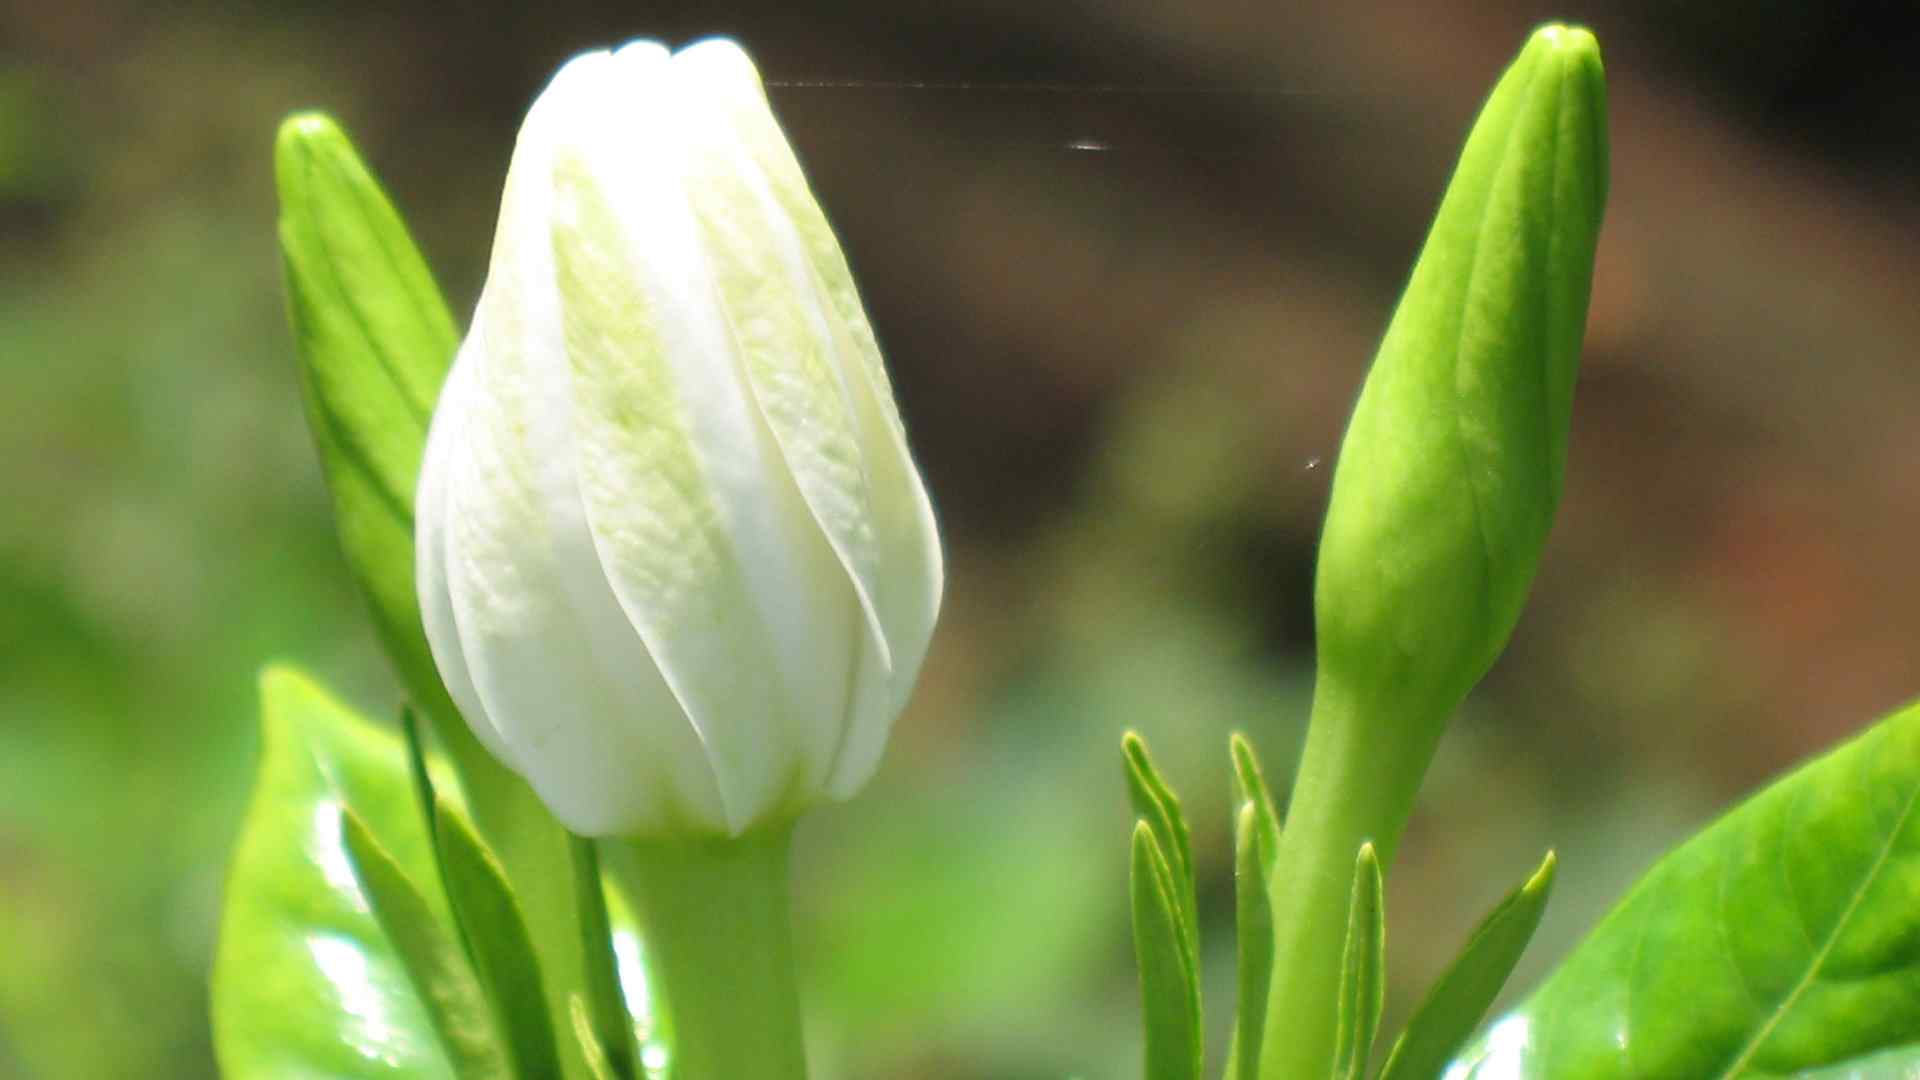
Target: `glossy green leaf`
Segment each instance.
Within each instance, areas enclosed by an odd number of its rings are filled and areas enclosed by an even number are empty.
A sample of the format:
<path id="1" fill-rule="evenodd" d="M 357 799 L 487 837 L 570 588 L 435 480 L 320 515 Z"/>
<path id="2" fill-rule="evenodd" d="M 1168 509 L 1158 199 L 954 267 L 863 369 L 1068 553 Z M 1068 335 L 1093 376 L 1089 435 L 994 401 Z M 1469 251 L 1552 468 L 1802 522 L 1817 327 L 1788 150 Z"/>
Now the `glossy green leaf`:
<path id="1" fill-rule="evenodd" d="M 1794 1074 L 1796 1080 L 1915 1080 L 1920 1077 L 1920 1044 L 1909 1044 L 1873 1053 L 1833 1065 Z"/>
<path id="2" fill-rule="evenodd" d="M 1455 1080 L 1783 1077 L 1819 1068 L 1832 1078 L 1857 1075 L 1841 1065 L 1899 1046 L 1911 1048 L 1920 1032 L 1920 753 L 1920 706 L 1911 706 L 1777 782 L 1662 859 L 1527 1002 L 1494 1025 L 1446 1074 Z M 1873 1075 L 1901 1075 L 1898 1064 L 1881 1063 Z"/>
<path id="3" fill-rule="evenodd" d="M 399 214 L 338 125 L 322 114 L 292 116 L 281 127 L 275 151 L 283 261 L 308 420 L 317 443 L 347 564 L 369 602 L 376 628 L 412 700 L 435 725 L 441 743 L 454 763 L 475 821 L 514 881 L 535 939 L 548 959 L 549 1013 L 556 1028 L 571 1022 L 567 997 L 585 986 L 576 947 L 579 937 L 566 834 L 523 782 L 488 754 L 462 721 L 439 680 L 422 626 L 414 580 L 414 500 L 427 426 L 459 337 L 439 289 Z M 564 1051 L 569 1076 L 584 1071 L 569 1040 Z"/>
<path id="4" fill-rule="evenodd" d="M 1130 880 L 1136 955 L 1141 981 L 1146 1057 L 1145 1080 L 1200 1080 L 1203 1050 L 1197 974 L 1176 909 L 1174 872 L 1148 821 L 1137 821 L 1133 835 Z"/>
<path id="5" fill-rule="evenodd" d="M 1235 842 L 1235 888 L 1237 949 L 1236 986 L 1237 990 L 1236 1019 L 1228 1080 L 1256 1080 L 1266 1017 L 1266 1001 L 1274 959 L 1272 912 L 1268 891 L 1273 845 L 1264 837 L 1260 806 L 1256 800 L 1243 801 L 1237 816 Z"/>
<path id="6" fill-rule="evenodd" d="M 454 1073 L 463 1080 L 509 1080 L 513 1075 L 495 1030 L 488 1004 L 459 941 L 435 912 L 426 897 L 350 807 L 343 817 L 343 842 L 358 879 L 395 953 L 400 957 L 451 1062 Z"/>
<path id="7" fill-rule="evenodd" d="M 1556 860 L 1550 851 L 1536 871 L 1498 904 L 1478 926 L 1459 955 L 1435 983 L 1395 1043 L 1381 1074 L 1381 1080 L 1430 1080 L 1441 1075 L 1447 1063 L 1472 1034 L 1505 983 L 1537 927 L 1553 885 Z"/>
<path id="8" fill-rule="evenodd" d="M 519 905 L 499 863 L 459 813 L 442 803 L 435 813 L 446 893 L 517 1076 L 530 1080 L 560 1076 L 557 1039 L 545 1007 L 544 979 Z"/>
<path id="9" fill-rule="evenodd" d="M 1362 844 L 1355 864 L 1339 995 L 1333 1077 L 1337 1080 L 1360 1080 L 1364 1075 L 1385 998 L 1385 934 L 1382 873 L 1373 845 Z"/>
<path id="10" fill-rule="evenodd" d="M 344 807 L 350 803 L 382 840 L 395 863 L 416 880 L 433 880 L 432 855 L 411 798 L 405 754 L 397 738 L 359 718 L 303 675 L 276 667 L 262 676 L 261 750 L 256 784 L 229 869 L 212 984 L 214 1037 L 222 1073 L 229 1078 L 312 1076 L 371 1078 L 456 1076 L 425 1006 L 373 913 L 343 844 Z"/>

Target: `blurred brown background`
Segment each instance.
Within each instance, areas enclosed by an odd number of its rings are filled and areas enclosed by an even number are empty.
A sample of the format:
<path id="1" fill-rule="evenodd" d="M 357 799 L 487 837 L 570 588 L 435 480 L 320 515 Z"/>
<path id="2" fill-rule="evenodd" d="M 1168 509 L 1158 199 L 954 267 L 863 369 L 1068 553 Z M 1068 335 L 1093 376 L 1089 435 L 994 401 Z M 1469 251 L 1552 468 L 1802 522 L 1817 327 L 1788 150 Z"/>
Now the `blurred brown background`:
<path id="1" fill-rule="evenodd" d="M 679 3 L 403 11 L 377 4 L 172 5 L 0 2 L 0 1078 L 210 1075 L 204 989 L 225 855 L 250 776 L 254 671 L 268 658 L 295 659 L 384 715 L 395 694 L 343 572 L 299 405 L 279 292 L 269 141 L 288 110 L 321 106 L 339 115 L 410 218 L 459 312 L 476 295 L 514 128 L 549 72 L 574 51 L 633 38 L 737 34 L 750 49 L 862 281 L 949 544 L 950 598 L 928 667 L 875 785 L 803 830 L 799 917 L 819 1077 L 1110 1078 L 1137 1073 L 1136 997 L 1123 904 L 1127 824 L 1116 737 L 1140 727 L 1191 805 L 1203 868 L 1216 1035 L 1231 1001 L 1225 732 L 1252 733 L 1277 779 L 1290 769 L 1311 684 L 1311 556 L 1344 417 L 1478 102 L 1532 25 L 1552 16 L 1587 21 L 1601 37 L 1611 80 L 1614 171 L 1561 518 L 1513 647 L 1448 735 L 1390 887 L 1393 1011 L 1402 1014 L 1478 915 L 1550 845 L 1562 853 L 1562 884 L 1520 982 L 1534 980 L 1660 851 L 1766 777 L 1919 693 L 1920 315 L 1920 14 L 1910 2 L 1346 3 Z"/>

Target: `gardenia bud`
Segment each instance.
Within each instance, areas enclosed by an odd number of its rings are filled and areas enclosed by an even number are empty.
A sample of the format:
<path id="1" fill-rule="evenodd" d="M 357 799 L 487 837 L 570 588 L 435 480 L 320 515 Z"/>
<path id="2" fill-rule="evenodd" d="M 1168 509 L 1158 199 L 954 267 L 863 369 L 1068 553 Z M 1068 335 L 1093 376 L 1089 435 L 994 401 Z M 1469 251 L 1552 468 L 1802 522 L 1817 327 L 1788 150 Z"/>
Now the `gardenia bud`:
<path id="1" fill-rule="evenodd" d="M 883 364 L 843 256 L 770 110 L 751 60 L 730 41 L 706 41 L 674 54 L 650 41 L 577 57 L 561 70 L 527 115 L 510 167 L 486 286 L 431 423 L 417 502 L 418 579 L 424 623 L 441 676 L 472 728 L 574 831 L 589 835 L 736 834 L 858 790 L 872 773 L 924 657 L 942 591 L 942 561 L 929 502 L 909 453 Z"/>
<path id="2" fill-rule="evenodd" d="M 1321 676 L 1350 693 L 1370 689 L 1401 723 L 1435 723 L 1452 711 L 1505 647 L 1531 584 L 1560 495 L 1570 413 L 1607 178 L 1604 85 L 1597 46 L 1584 29 L 1551 26 L 1538 30 L 1496 88 L 1472 132 L 1427 241 L 1359 398 L 1338 461 L 1317 567 L 1316 618 Z"/>

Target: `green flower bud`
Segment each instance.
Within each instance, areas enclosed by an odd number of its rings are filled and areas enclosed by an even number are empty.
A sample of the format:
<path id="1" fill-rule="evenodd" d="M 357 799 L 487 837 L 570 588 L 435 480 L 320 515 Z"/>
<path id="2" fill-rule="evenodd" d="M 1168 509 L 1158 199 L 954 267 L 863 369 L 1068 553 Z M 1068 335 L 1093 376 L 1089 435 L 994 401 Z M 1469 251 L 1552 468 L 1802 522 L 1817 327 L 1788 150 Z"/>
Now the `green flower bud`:
<path id="1" fill-rule="evenodd" d="M 1339 457 L 1319 558 L 1315 601 L 1321 676 L 1389 698 L 1398 717 L 1445 717 L 1484 674 L 1509 638 L 1536 570 L 1561 491 L 1571 404 L 1606 185 L 1605 86 L 1597 47 L 1588 31 L 1554 26 L 1538 31 L 1497 87 L 1473 130 L 1427 242 L 1359 398 Z"/>
<path id="2" fill-rule="evenodd" d="M 1354 852 L 1369 841 L 1387 866 L 1446 720 L 1503 649 L 1533 578 L 1561 490 L 1571 401 L 1607 180 L 1604 83 L 1597 44 L 1585 30 L 1550 25 L 1537 31 L 1495 88 L 1470 135 L 1425 246 L 1358 401 L 1337 465 L 1315 582 L 1319 669 L 1313 716 L 1273 875 L 1275 957 L 1267 1029 L 1287 1036 L 1263 1041 L 1261 1076 L 1324 1077 L 1333 1061 L 1336 990 Z"/>

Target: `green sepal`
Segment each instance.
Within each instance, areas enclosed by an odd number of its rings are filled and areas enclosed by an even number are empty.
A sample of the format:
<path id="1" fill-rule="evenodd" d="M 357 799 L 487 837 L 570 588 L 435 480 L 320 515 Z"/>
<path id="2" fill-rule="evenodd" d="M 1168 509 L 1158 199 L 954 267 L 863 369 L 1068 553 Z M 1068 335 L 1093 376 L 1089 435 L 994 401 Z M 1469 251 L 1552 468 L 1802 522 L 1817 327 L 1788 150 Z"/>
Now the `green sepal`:
<path id="1" fill-rule="evenodd" d="M 1203 1066 L 1199 987 L 1193 953 L 1189 950 L 1177 909 L 1172 867 L 1149 822 L 1137 820 L 1132 837 L 1130 883 L 1136 956 L 1140 974 L 1145 1042 L 1145 1080 L 1199 1080 Z"/>
<path id="2" fill-rule="evenodd" d="M 1471 1035 L 1505 983 L 1535 931 L 1546 906 L 1554 879 L 1557 858 L 1550 850 L 1534 873 L 1499 903 L 1479 924 L 1458 956 L 1434 984 L 1395 1043 L 1380 1074 L 1381 1080 L 1434 1080 Z"/>
<path id="3" fill-rule="evenodd" d="M 575 894 L 579 903 L 580 944 L 586 978 L 586 994 L 574 996 L 574 1006 L 584 1005 L 595 1047 L 602 1056 L 606 1072 L 618 1080 L 635 1080 L 640 1071 L 638 1043 L 632 1018 L 622 991 L 597 850 L 592 840 L 574 835 L 569 842 L 573 859 Z"/>
<path id="4" fill-rule="evenodd" d="M 1264 838 L 1260 804 L 1256 798 L 1242 801 L 1236 821 L 1235 844 L 1235 890 L 1237 950 L 1237 1009 L 1228 1080 L 1257 1080 L 1272 967 L 1275 962 L 1271 904 L 1268 893 L 1273 846 Z M 1235 757 L 1239 761 L 1238 742 Z"/>
<path id="5" fill-rule="evenodd" d="M 1360 1080 L 1364 1076 L 1376 1030 L 1384 1004 L 1385 927 L 1381 868 L 1371 842 L 1361 845 L 1355 865 L 1339 993 L 1335 1059 L 1332 1074 L 1333 1080 Z"/>
<path id="6" fill-rule="evenodd" d="M 347 807 L 342 824 L 344 846 L 362 890 L 394 950 L 403 963 L 459 1080 L 511 1080 L 514 1076 L 498 1036 L 488 1004 L 461 945 L 436 916 L 427 896 L 409 879 L 405 871 L 375 837 L 359 815 Z"/>
<path id="7" fill-rule="evenodd" d="M 526 1080 L 561 1076 L 555 1033 L 548 1014 L 541 970 L 520 906 L 498 861 L 460 814 L 442 801 L 436 812 L 444 882 L 456 921 L 514 1067 L 514 1075 Z"/>

